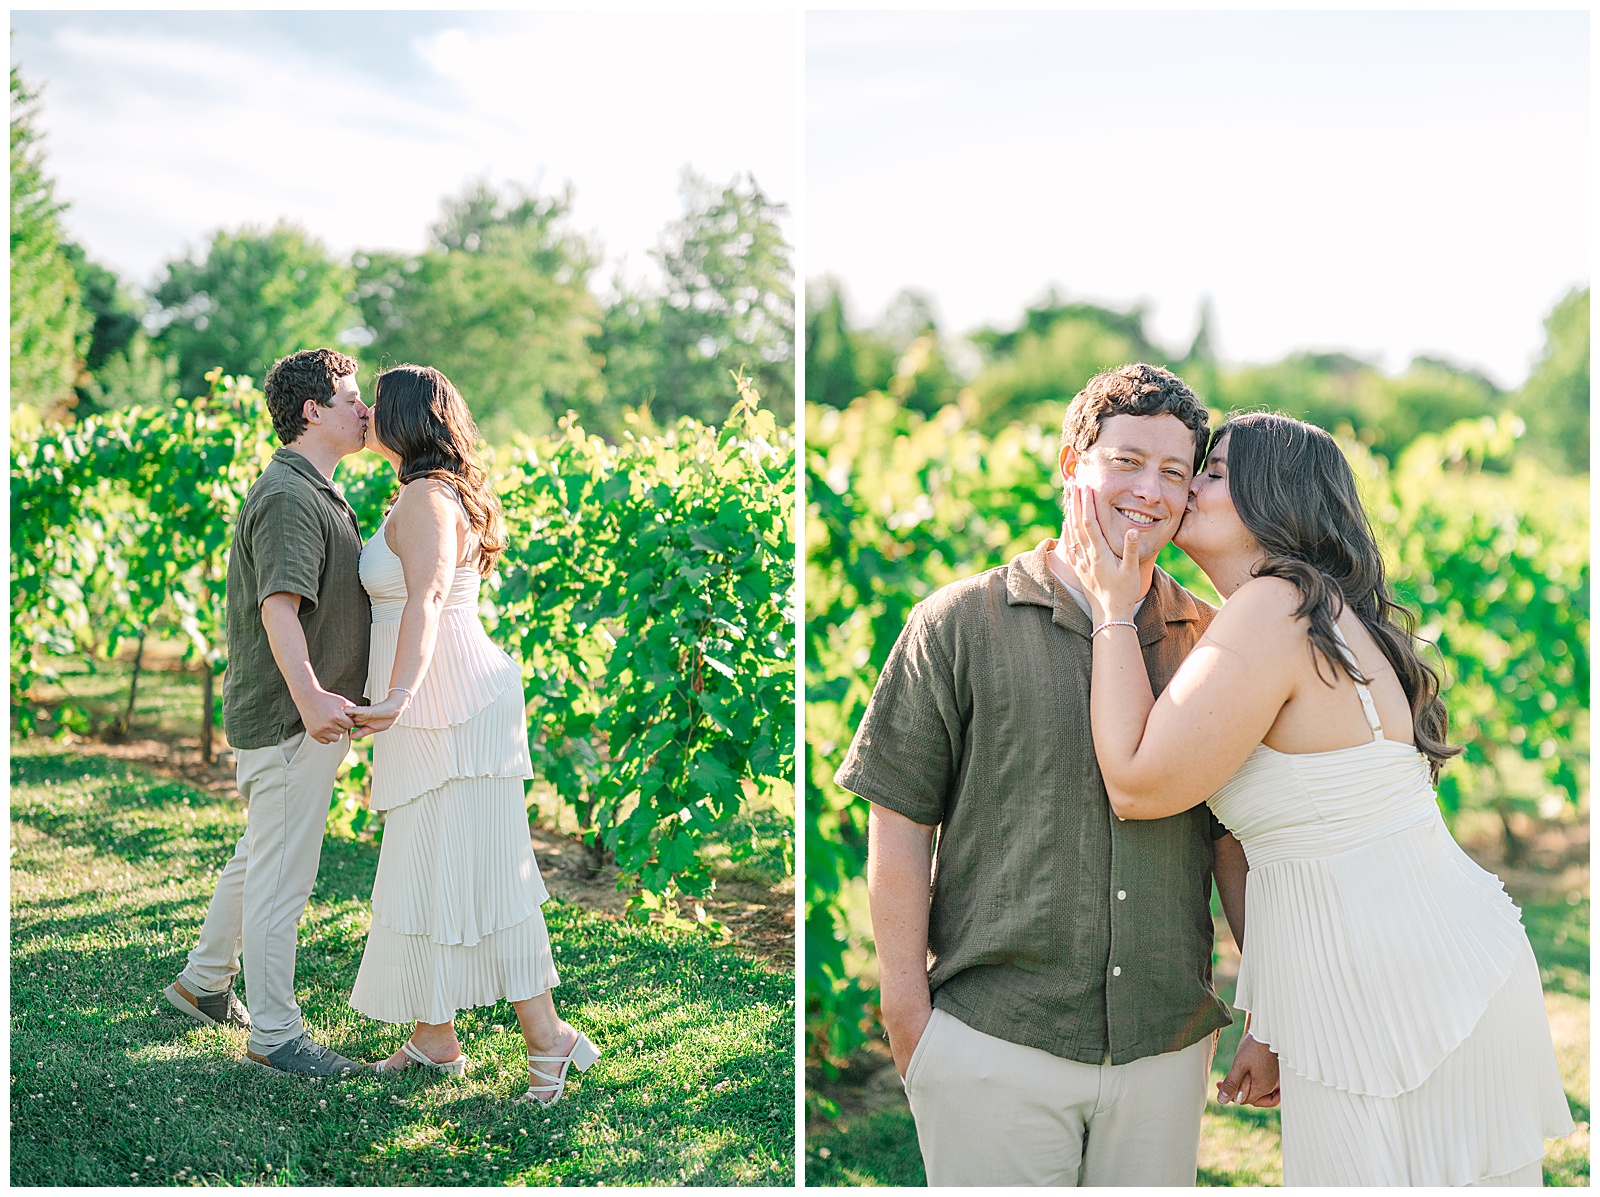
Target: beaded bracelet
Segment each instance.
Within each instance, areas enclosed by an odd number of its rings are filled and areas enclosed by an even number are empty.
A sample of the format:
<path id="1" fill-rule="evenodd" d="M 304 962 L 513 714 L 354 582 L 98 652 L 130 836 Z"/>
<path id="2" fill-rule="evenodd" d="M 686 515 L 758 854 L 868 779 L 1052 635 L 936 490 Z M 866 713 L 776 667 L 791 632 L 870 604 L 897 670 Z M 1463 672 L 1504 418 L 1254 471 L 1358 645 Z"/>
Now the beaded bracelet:
<path id="1" fill-rule="evenodd" d="M 1091 639 L 1102 631 L 1108 628 L 1118 626 L 1126 626 L 1137 630 L 1137 626 L 1133 621 L 1117 620 L 1112 621 L 1107 621 L 1095 627 L 1091 635 Z"/>

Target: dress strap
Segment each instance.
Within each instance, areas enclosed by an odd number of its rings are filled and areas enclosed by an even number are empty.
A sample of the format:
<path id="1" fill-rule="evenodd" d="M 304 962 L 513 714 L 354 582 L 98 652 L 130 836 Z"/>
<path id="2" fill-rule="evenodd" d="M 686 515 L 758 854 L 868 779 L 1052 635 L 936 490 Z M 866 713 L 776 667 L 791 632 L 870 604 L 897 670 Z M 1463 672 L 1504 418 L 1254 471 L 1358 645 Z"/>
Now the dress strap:
<path id="1" fill-rule="evenodd" d="M 1363 707 L 1365 715 L 1375 741 L 1380 741 L 1385 738 L 1376 707 L 1368 686 L 1356 680 L 1355 687 Z M 1332 626 L 1334 634 L 1344 651 L 1346 658 L 1352 667 L 1359 668 L 1346 639 L 1336 623 Z"/>

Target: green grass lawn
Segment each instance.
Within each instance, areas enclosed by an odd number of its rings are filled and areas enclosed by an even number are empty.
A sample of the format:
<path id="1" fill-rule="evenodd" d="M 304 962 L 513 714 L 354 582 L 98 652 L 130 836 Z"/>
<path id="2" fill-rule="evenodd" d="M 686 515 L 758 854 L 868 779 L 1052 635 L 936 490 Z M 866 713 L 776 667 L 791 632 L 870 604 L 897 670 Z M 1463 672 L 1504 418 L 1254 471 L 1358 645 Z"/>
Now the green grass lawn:
<path id="1" fill-rule="evenodd" d="M 1578 1132 L 1552 1145 L 1544 1161 L 1545 1183 L 1552 1186 L 1589 1186 L 1589 1119 L 1589 901 L 1557 897 L 1545 902 L 1522 902 L 1524 918 L 1540 966 L 1561 1074 Z M 809 1186 L 863 1185 L 920 1186 L 926 1183 L 912 1119 L 901 1094 L 897 1100 L 855 1116 L 821 1120 L 806 1140 L 805 1181 Z M 1198 1178 L 1200 1186 L 1274 1186 L 1282 1184 L 1279 1111 L 1216 1105 L 1214 1083 L 1203 1116 Z M 1212 1073 L 1213 1082 L 1223 1078 L 1242 1030 L 1241 1019 L 1224 1031 Z M 811 1094 L 811 1106 L 820 1106 L 820 1094 Z M 1232 997 L 1230 985 L 1222 995 Z"/>
<path id="2" fill-rule="evenodd" d="M 527 1084 L 522 1042 L 508 1003 L 463 1014 L 457 1027 L 476 1068 L 462 1081 L 411 1071 L 332 1083 L 274 1076 L 241 1063 L 246 1033 L 201 1028 L 170 1009 L 162 996 L 195 939 L 217 874 L 243 827 L 242 808 L 126 762 L 29 741 L 12 744 L 11 1065 L 11 1183 L 17 1185 L 277 1184 L 292 1185 L 610 1184 L 787 1185 L 794 1181 L 792 978 L 700 937 L 607 919 L 554 899 L 544 907 L 562 978 L 555 997 L 562 1015 L 587 1032 L 605 1054 L 550 1111 L 510 1102 Z M 312 1035 L 356 1059 L 377 1060 L 397 1048 L 405 1029 L 369 1021 L 345 1003 L 364 941 L 377 848 L 332 836 L 325 841 L 319 879 L 300 929 L 296 992 Z"/>

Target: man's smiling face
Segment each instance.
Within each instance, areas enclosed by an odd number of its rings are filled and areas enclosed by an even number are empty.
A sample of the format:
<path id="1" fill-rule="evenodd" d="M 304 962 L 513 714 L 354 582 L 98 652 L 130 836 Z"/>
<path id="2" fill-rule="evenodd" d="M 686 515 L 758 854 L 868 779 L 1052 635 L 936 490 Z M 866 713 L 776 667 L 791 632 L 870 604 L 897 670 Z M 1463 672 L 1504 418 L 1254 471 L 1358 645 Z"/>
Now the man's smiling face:
<path id="1" fill-rule="evenodd" d="M 1149 561 L 1171 540 L 1183 518 L 1192 478 L 1195 449 L 1195 433 L 1174 415 L 1152 416 L 1116 415 L 1103 419 L 1096 442 L 1081 454 L 1068 447 L 1061 452 L 1062 475 L 1087 481 L 1095 492 L 1095 509 L 1102 530 L 1114 551 L 1120 551 L 1126 531 L 1135 527 L 1140 533 L 1140 560 Z"/>

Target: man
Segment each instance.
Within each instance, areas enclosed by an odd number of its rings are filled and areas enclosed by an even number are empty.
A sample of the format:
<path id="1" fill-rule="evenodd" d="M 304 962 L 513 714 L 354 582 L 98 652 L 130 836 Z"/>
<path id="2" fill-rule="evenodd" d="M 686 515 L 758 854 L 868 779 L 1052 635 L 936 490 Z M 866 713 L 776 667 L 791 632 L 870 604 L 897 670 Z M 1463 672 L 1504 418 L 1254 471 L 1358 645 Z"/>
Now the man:
<path id="1" fill-rule="evenodd" d="M 226 583 L 226 616 L 230 659 L 224 686 L 224 729 L 236 754 L 238 788 L 247 805 L 247 827 L 218 881 L 200 936 L 179 979 L 165 991 L 170 1004 L 203 1024 L 249 1028 L 248 1061 L 273 1070 L 312 1076 L 334 1076 L 362 1067 L 313 1041 L 305 1031 L 293 990 L 297 927 L 315 881 L 333 784 L 354 722 L 347 709 L 364 702 L 371 606 L 357 574 L 362 540 L 354 512 L 330 481 L 339 460 L 363 448 L 369 415 L 356 382 L 357 361 L 328 348 L 297 352 L 274 364 L 263 388 L 280 446 L 246 497 L 236 524 Z M 252 1016 L 233 993 L 241 951 Z"/>
<path id="2" fill-rule="evenodd" d="M 1214 1032 L 1231 1021 L 1211 982 L 1210 882 L 1214 871 L 1232 927 L 1242 936 L 1244 853 L 1202 806 L 1169 819 L 1125 823 L 1113 817 L 1095 757 L 1088 712 L 1092 628 L 1088 600 L 1058 541 L 1047 540 L 1006 565 L 944 588 L 914 609 L 889 658 L 836 781 L 870 802 L 868 878 L 884 1020 L 915 1120 L 930 1185 L 1192 1185 Z M 1098 518 L 1112 545 L 1138 528 L 1144 593 L 1135 619 L 1152 683 L 1159 694 L 1215 613 L 1153 565 L 1179 526 L 1208 435 L 1208 412 L 1189 388 L 1169 371 L 1139 363 L 1098 376 L 1073 401 L 1064 420 L 1059 472 L 1093 484 Z M 1276 1061 L 1248 1038 L 1232 1086 L 1257 1065 L 1247 1092 L 1272 1105 Z"/>

